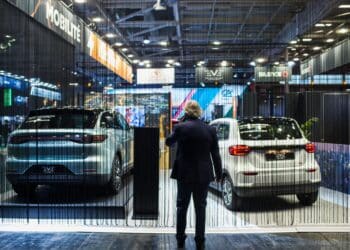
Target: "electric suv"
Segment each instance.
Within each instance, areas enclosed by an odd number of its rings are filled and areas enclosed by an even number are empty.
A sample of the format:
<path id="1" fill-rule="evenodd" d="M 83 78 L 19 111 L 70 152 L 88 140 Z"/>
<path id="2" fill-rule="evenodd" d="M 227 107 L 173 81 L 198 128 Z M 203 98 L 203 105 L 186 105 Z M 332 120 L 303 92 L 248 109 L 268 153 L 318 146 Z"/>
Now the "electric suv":
<path id="1" fill-rule="evenodd" d="M 8 156 L 6 162 L 6 175 L 16 193 L 20 195 L 32 193 L 39 184 L 91 184 L 105 185 L 111 193 L 116 193 L 121 189 L 122 176 L 130 170 L 133 165 L 133 132 L 121 114 L 95 109 L 71 108 L 45 108 L 31 111 L 21 126 L 10 135 L 8 143 Z"/>
<path id="2" fill-rule="evenodd" d="M 211 122 L 211 125 L 216 128 L 219 142 L 219 146 L 223 164 L 224 171 L 222 185 L 222 196 L 224 204 L 230 210 L 241 210 L 244 198 L 249 197 L 282 195 L 295 194 L 302 205 L 312 205 L 317 199 L 321 179 L 319 166 L 314 157 L 315 146 L 306 139 L 296 121 L 288 118 L 269 118 L 255 117 L 238 120 L 227 118 L 218 119 Z"/>

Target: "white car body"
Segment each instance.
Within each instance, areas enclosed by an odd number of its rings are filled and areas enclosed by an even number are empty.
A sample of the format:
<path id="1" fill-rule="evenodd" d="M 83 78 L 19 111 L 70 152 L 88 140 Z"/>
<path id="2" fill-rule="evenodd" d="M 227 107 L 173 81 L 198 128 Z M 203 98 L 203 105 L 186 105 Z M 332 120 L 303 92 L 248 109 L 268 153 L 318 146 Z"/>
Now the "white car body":
<path id="1" fill-rule="evenodd" d="M 217 128 L 220 153 L 222 160 L 224 176 L 223 183 L 223 192 L 227 192 L 225 185 L 231 184 L 231 197 L 225 197 L 225 193 L 223 193 L 224 202 L 227 207 L 235 210 L 240 210 L 241 204 L 233 204 L 236 198 L 242 204 L 242 198 L 247 197 L 279 195 L 293 194 L 297 194 L 300 201 L 306 205 L 311 205 L 316 199 L 305 199 L 310 202 L 304 202 L 303 197 L 312 194 L 317 198 L 317 194 L 321 180 L 320 170 L 313 153 L 308 153 L 305 148 L 306 145 L 311 146 L 310 142 L 306 139 L 296 121 L 288 118 L 260 118 L 256 117 L 255 119 L 278 119 L 292 123 L 294 128 L 300 131 L 300 138 L 295 138 L 280 140 L 276 139 L 272 140 L 245 140 L 241 138 L 239 127 L 239 121 L 231 118 L 224 118 L 215 120 L 209 124 Z M 244 145 L 251 150 L 247 154 L 239 156 L 231 154 L 233 149 L 232 146 Z M 276 158 L 272 160 L 267 157 Z"/>

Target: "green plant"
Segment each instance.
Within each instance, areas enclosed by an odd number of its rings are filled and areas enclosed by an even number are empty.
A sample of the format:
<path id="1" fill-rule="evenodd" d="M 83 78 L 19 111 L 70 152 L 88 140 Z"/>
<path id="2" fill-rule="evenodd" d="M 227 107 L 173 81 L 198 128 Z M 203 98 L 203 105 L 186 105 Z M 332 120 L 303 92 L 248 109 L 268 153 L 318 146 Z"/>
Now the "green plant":
<path id="1" fill-rule="evenodd" d="M 301 128 L 306 138 L 310 140 L 311 138 L 311 130 L 313 126 L 313 125 L 319 121 L 319 118 L 315 117 L 313 117 L 311 118 L 305 122 L 306 123 L 301 124 Z"/>

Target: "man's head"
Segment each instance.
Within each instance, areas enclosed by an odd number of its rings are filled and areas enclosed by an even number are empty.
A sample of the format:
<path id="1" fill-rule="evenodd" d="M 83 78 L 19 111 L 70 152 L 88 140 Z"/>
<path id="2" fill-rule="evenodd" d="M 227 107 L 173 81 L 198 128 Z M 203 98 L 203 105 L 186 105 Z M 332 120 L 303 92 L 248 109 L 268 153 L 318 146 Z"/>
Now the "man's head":
<path id="1" fill-rule="evenodd" d="M 199 102 L 193 101 L 195 100 L 191 100 L 187 102 L 185 106 L 185 114 L 190 117 L 199 118 L 201 117 L 202 112 L 201 108 L 198 103 Z"/>

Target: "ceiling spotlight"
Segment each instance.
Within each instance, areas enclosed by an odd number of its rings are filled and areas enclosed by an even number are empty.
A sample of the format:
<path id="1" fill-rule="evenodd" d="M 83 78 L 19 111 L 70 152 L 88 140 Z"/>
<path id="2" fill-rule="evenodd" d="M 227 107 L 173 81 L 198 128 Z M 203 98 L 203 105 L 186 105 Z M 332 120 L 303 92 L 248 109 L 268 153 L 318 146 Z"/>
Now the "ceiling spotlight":
<path id="1" fill-rule="evenodd" d="M 309 56 L 309 54 L 307 53 L 303 53 L 304 58 L 305 57 Z"/>
<path id="2" fill-rule="evenodd" d="M 135 59 L 131 62 L 135 64 L 136 64 L 140 62 L 140 60 L 136 59 Z"/>
<path id="3" fill-rule="evenodd" d="M 302 41 L 305 42 L 311 42 L 312 40 L 312 38 L 303 38 Z"/>
<path id="4" fill-rule="evenodd" d="M 347 28 L 340 28 L 342 29 L 338 29 L 336 32 L 336 33 L 341 34 L 345 34 L 349 32 L 349 29 Z"/>
<path id="5" fill-rule="evenodd" d="M 150 44 L 152 42 L 147 38 L 146 37 L 143 41 L 144 44 Z"/>
<path id="6" fill-rule="evenodd" d="M 222 61 L 220 65 L 223 67 L 227 67 L 228 66 L 228 62 L 224 60 L 225 61 Z"/>
<path id="7" fill-rule="evenodd" d="M 149 60 L 144 60 L 143 62 L 146 64 L 150 64 L 152 62 Z"/>
<path id="8" fill-rule="evenodd" d="M 99 23 L 104 21 L 105 20 L 101 17 L 93 17 L 91 20 L 96 23 Z"/>
<path id="9" fill-rule="evenodd" d="M 255 67 L 256 66 L 256 62 L 254 61 L 253 61 L 249 63 L 250 66 Z"/>
<path id="10" fill-rule="evenodd" d="M 323 33 L 325 31 L 323 30 L 318 30 L 314 32 L 318 34 L 320 33 Z"/>
<path id="11" fill-rule="evenodd" d="M 288 61 L 287 65 L 290 67 L 291 67 L 295 66 L 295 62 L 293 61 Z"/>
<path id="12" fill-rule="evenodd" d="M 174 60 L 172 59 L 170 59 L 166 61 L 170 64 L 174 63 Z"/>
<path id="13" fill-rule="evenodd" d="M 326 23 L 325 26 L 327 27 L 331 27 L 333 25 L 330 23 Z"/>
<path id="14" fill-rule="evenodd" d="M 288 43 L 293 44 L 297 44 L 297 40 L 292 40 Z"/>
<path id="15" fill-rule="evenodd" d="M 217 45 L 221 45 L 221 42 L 217 40 L 212 42 L 214 43 L 212 44 Z"/>
<path id="16" fill-rule="evenodd" d="M 293 51 L 296 51 L 296 48 L 292 48 L 294 47 L 290 48 L 292 52 Z"/>
<path id="17" fill-rule="evenodd" d="M 275 63 L 274 61 L 274 65 L 278 66 L 280 64 L 277 60 Z"/>
<path id="18" fill-rule="evenodd" d="M 212 50 L 219 50 L 221 48 L 217 47 L 213 47 Z"/>
<path id="19" fill-rule="evenodd" d="M 204 62 L 206 61 L 200 61 L 196 63 L 198 64 L 196 65 L 200 66 L 206 63 Z"/>
<path id="20" fill-rule="evenodd" d="M 163 0 L 157 0 L 157 2 L 153 5 L 153 9 L 157 11 L 167 10 L 165 9 L 167 9 L 166 5 L 161 1 Z"/>
<path id="21" fill-rule="evenodd" d="M 169 64 L 164 65 L 167 67 L 171 67 L 171 65 Z"/>
<path id="22" fill-rule="evenodd" d="M 167 46 L 168 44 L 168 42 L 166 41 L 162 41 L 158 43 L 162 46 Z"/>
<path id="23" fill-rule="evenodd" d="M 139 64 L 139 66 L 144 66 L 144 62 L 140 61 Z"/>
<path id="24" fill-rule="evenodd" d="M 322 49 L 321 47 L 317 46 L 313 47 L 314 52 L 315 51 L 318 51 Z"/>
<path id="25" fill-rule="evenodd" d="M 258 63 L 263 63 L 267 60 L 264 58 L 257 58 L 256 61 Z"/>
<path id="26" fill-rule="evenodd" d="M 315 23 L 315 27 L 325 27 L 325 24 L 321 23 L 317 23 L 316 25 Z"/>
<path id="27" fill-rule="evenodd" d="M 129 49 L 125 48 L 120 49 L 124 52 L 129 51 L 127 50 Z"/>
<path id="28" fill-rule="evenodd" d="M 296 57 L 296 58 L 293 59 L 293 61 L 297 62 L 297 61 L 301 60 L 300 59 Z"/>
<path id="29" fill-rule="evenodd" d="M 343 9 L 348 8 L 350 8 L 350 5 L 348 4 L 341 4 L 343 5 L 339 5 L 339 8 Z"/>
<path id="30" fill-rule="evenodd" d="M 129 54 L 127 55 L 129 58 L 133 58 L 135 56 L 133 54 Z"/>
<path id="31" fill-rule="evenodd" d="M 181 66 L 181 63 L 177 62 L 175 62 L 174 65 L 177 66 Z"/>
<path id="32" fill-rule="evenodd" d="M 332 38 L 330 38 L 325 41 L 328 43 L 333 43 L 335 40 Z"/>
<path id="33" fill-rule="evenodd" d="M 118 47 L 124 46 L 123 45 L 123 43 L 119 42 L 116 42 L 114 45 Z"/>
<path id="34" fill-rule="evenodd" d="M 75 3 L 80 4 L 84 3 L 87 1 L 85 0 L 74 0 Z"/>
<path id="35" fill-rule="evenodd" d="M 146 64 L 146 67 L 149 68 L 151 67 L 151 64 Z"/>
<path id="36" fill-rule="evenodd" d="M 105 37 L 110 38 L 112 38 L 116 37 L 116 34 L 112 33 L 109 33 L 105 34 Z"/>

